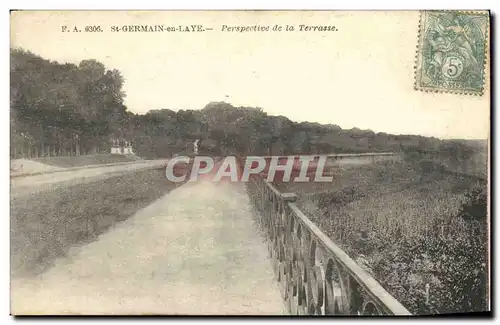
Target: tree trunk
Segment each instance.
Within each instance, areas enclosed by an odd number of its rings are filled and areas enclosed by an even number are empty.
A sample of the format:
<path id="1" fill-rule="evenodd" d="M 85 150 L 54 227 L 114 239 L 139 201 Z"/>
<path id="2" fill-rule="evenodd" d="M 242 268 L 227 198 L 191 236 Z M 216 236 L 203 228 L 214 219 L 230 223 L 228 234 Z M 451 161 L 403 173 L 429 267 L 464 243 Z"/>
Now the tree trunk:
<path id="1" fill-rule="evenodd" d="M 76 156 L 79 156 L 80 154 L 80 142 L 78 138 L 76 141 L 75 149 L 76 151 Z"/>
<path id="2" fill-rule="evenodd" d="M 24 147 L 24 141 L 21 141 L 20 146 L 20 153 L 22 158 L 26 157 L 25 156 Z"/>
<path id="3" fill-rule="evenodd" d="M 62 156 L 63 154 L 63 144 L 61 135 L 59 133 L 58 140 L 59 145 L 58 148 L 58 156 Z"/>

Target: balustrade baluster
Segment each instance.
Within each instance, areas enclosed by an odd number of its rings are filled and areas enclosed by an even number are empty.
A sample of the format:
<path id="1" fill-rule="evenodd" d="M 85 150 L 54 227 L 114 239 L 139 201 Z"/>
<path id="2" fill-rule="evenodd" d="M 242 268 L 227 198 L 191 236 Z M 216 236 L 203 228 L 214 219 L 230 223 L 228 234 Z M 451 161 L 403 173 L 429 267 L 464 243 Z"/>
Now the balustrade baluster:
<path id="1" fill-rule="evenodd" d="M 311 222 L 295 204 L 297 197 L 294 193 L 281 193 L 271 184 L 259 176 L 251 178 L 247 185 L 247 192 L 251 197 L 251 201 L 255 206 L 259 223 L 267 237 L 269 253 L 283 297 L 285 304 L 292 315 L 319 315 L 352 314 L 357 315 L 388 314 L 411 315 L 405 308 L 376 282 L 374 278 L 358 265 Z"/>

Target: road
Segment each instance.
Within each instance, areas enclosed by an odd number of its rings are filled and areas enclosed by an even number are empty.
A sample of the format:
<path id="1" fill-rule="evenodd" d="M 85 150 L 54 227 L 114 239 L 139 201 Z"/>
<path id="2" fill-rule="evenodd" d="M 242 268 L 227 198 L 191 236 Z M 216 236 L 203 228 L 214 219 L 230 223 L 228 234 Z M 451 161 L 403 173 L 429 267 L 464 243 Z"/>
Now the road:
<path id="1" fill-rule="evenodd" d="M 30 176 L 24 176 L 11 178 L 11 198 L 28 194 L 40 190 L 44 190 L 53 186 L 57 186 L 72 185 L 80 183 L 104 178 L 131 171 L 165 166 L 168 160 L 149 160 L 123 164 L 112 164 L 108 166 L 104 165 L 101 167 L 72 169 L 68 171 L 61 171 Z"/>
<path id="2" fill-rule="evenodd" d="M 188 183 L 169 193 L 102 235 L 95 241 L 84 246 L 73 248 L 67 256 L 58 260 L 52 268 L 37 277 L 11 279 L 11 308 L 13 314 L 185 314 L 261 315 L 284 314 L 286 310 L 267 253 L 267 248 L 253 220 L 248 196 L 242 183 L 201 181 Z"/>

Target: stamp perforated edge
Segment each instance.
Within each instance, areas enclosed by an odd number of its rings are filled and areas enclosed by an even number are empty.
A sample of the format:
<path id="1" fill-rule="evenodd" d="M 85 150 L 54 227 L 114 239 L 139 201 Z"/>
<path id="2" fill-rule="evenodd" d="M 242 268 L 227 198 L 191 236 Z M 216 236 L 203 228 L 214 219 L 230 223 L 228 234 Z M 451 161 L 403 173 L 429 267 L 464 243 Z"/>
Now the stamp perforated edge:
<path id="1" fill-rule="evenodd" d="M 418 27 L 417 40 L 415 59 L 415 63 L 413 68 L 414 72 L 414 90 L 429 93 L 442 93 L 457 94 L 475 96 L 483 96 L 485 87 L 487 71 L 489 69 L 488 62 L 490 55 L 490 18 L 491 12 L 489 11 L 482 13 L 477 11 L 457 10 L 428 10 L 426 11 L 422 10 L 418 12 L 420 15 Z M 447 89 L 439 89 L 421 86 L 417 83 L 421 73 L 419 68 L 420 58 L 420 45 L 423 39 L 422 26 L 425 12 L 432 12 L 430 11 L 439 12 L 458 12 L 467 14 L 484 15 L 489 20 L 485 29 L 485 53 L 483 63 L 483 77 L 482 86 L 479 91 L 475 91 Z"/>

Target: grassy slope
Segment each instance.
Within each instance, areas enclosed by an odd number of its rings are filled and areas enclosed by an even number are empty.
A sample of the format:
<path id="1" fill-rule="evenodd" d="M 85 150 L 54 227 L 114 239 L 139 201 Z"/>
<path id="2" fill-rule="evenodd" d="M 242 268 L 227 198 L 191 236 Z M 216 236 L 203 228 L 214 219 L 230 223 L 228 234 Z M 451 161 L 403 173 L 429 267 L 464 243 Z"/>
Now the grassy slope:
<path id="1" fill-rule="evenodd" d="M 18 275 L 38 273 L 49 267 L 53 260 L 66 254 L 71 246 L 83 244 L 96 239 L 98 235 L 106 231 L 115 224 L 128 218 L 138 211 L 178 186 L 165 180 L 163 169 L 139 171 L 113 177 L 100 181 L 68 187 L 60 187 L 30 196 L 11 199 L 11 270 L 13 275 Z"/>
<path id="2" fill-rule="evenodd" d="M 443 173 L 437 171 L 424 172 L 417 167 L 402 163 L 380 163 L 371 165 L 345 166 L 335 173 L 333 183 L 299 183 L 279 184 L 280 188 L 287 191 L 296 192 L 299 196 L 298 204 L 309 214 L 310 218 L 324 228 L 323 230 L 337 240 L 348 235 L 335 233 L 332 226 L 337 222 L 349 222 L 357 225 L 357 231 L 379 232 L 379 236 L 386 234 L 390 236 L 394 235 L 392 231 L 398 226 L 403 227 L 403 235 L 410 237 L 425 234 L 426 227 L 433 218 L 446 218 L 456 214 L 461 204 L 465 192 L 477 184 L 486 185 L 475 178 L 457 174 Z"/>
<path id="3" fill-rule="evenodd" d="M 420 169 L 418 165 L 403 163 L 390 163 L 347 167 L 337 171 L 333 183 L 290 184 L 279 184 L 280 190 L 298 193 L 298 204 L 308 216 L 316 224 L 354 259 L 363 258 L 372 269 L 368 269 L 383 286 L 414 313 L 452 312 L 481 309 L 466 296 L 484 295 L 484 286 L 476 276 L 485 256 L 474 257 L 478 252 L 468 246 L 467 229 L 463 229 L 464 225 L 455 218 L 464 199 L 464 193 L 476 186 L 486 187 L 486 182 L 473 177 Z M 432 306 L 423 305 L 425 283 L 430 283 L 433 292 L 431 296 Z M 441 219 L 445 234 L 436 236 L 436 219 Z M 467 289 L 463 283 L 473 281 L 477 289 Z M 438 260 L 442 255 L 446 260 Z M 459 267 L 456 272 L 452 267 Z"/>
<path id="4" fill-rule="evenodd" d="M 38 162 L 58 167 L 64 167 L 64 168 L 81 166 L 90 165 L 94 165 L 116 163 L 135 161 L 139 159 L 136 155 L 122 155 L 100 154 L 95 155 L 70 156 L 48 157 L 44 157 L 32 159 Z"/>

